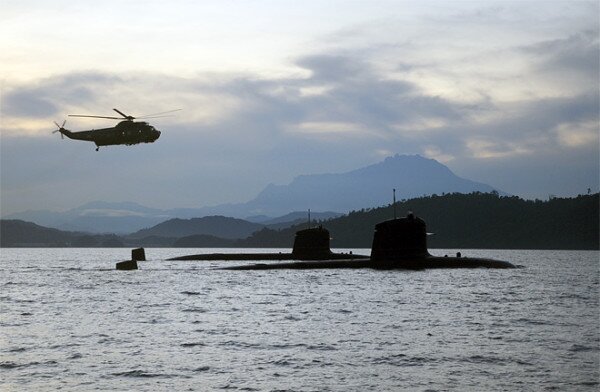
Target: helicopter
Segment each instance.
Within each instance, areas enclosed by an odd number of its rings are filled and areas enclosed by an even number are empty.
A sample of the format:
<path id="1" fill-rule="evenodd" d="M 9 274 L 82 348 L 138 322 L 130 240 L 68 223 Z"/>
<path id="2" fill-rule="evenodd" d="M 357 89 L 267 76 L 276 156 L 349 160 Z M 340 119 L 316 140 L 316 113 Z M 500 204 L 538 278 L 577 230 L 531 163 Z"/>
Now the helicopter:
<path id="1" fill-rule="evenodd" d="M 66 120 L 60 125 L 56 122 L 53 123 L 59 128 L 51 133 L 60 132 L 62 138 L 66 136 L 71 139 L 95 142 L 97 152 L 101 146 L 116 145 L 133 145 L 141 143 L 152 143 L 160 137 L 161 132 L 146 122 L 142 121 L 133 121 L 137 119 L 145 119 L 163 117 L 168 117 L 167 113 L 171 113 L 183 109 L 178 109 L 137 117 L 128 115 L 115 108 L 112 109 L 123 117 L 83 115 L 67 115 L 70 117 L 80 117 L 122 120 L 114 127 L 74 132 L 64 128 Z"/>

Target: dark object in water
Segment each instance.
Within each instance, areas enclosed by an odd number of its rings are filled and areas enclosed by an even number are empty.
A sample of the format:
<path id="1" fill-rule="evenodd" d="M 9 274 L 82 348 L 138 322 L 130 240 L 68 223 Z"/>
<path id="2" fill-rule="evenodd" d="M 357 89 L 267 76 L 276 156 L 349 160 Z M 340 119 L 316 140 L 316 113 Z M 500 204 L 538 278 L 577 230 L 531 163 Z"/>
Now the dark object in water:
<path id="1" fill-rule="evenodd" d="M 145 251 L 144 248 L 135 248 L 137 249 L 132 249 L 131 254 L 132 252 L 132 260 L 139 261 L 146 261 Z"/>
<path id="2" fill-rule="evenodd" d="M 325 260 L 330 258 L 333 254 L 330 249 L 330 235 L 329 231 L 321 226 L 302 230 L 296 232 L 293 246 L 292 255 L 301 260 Z"/>
<path id="3" fill-rule="evenodd" d="M 435 268 L 515 268 L 514 264 L 504 261 L 482 258 L 471 258 L 461 257 L 459 252 L 456 257 L 442 257 L 432 256 L 428 251 L 426 225 L 423 220 L 410 213 L 405 218 L 395 219 L 382 222 L 376 225 L 370 259 L 357 260 L 313 261 L 290 263 L 260 264 L 230 267 L 224 269 L 243 270 L 293 269 L 360 268 L 387 269 L 400 269 L 415 270 Z"/>
<path id="4" fill-rule="evenodd" d="M 137 262 L 136 260 L 126 260 L 128 261 L 124 261 L 116 263 L 116 269 L 119 270 L 136 270 L 138 269 Z"/>
<path id="5" fill-rule="evenodd" d="M 330 249 L 330 235 L 329 231 L 321 226 L 302 230 L 296 232 L 292 253 L 222 253 L 202 254 L 183 256 L 167 259 L 170 260 L 231 260 L 240 261 L 245 260 L 249 261 L 256 260 L 329 260 L 368 259 L 368 256 L 348 254 L 333 253 Z"/>
<path id="6" fill-rule="evenodd" d="M 456 257 L 437 257 L 430 254 L 427 247 L 427 234 L 425 221 L 409 213 L 405 218 L 395 219 L 382 222 L 376 225 L 371 252 L 371 267 L 378 269 L 414 269 L 437 268 L 514 268 L 513 264 L 504 261 L 482 258 L 464 258 L 459 251 Z"/>
<path id="7" fill-rule="evenodd" d="M 416 217 L 410 212 L 405 218 L 395 219 L 382 222 L 376 225 L 372 244 L 371 255 L 371 260 L 376 261 L 384 261 L 411 258 L 422 258 L 430 256 L 427 247 L 427 235 L 425 222 L 421 219 Z"/>

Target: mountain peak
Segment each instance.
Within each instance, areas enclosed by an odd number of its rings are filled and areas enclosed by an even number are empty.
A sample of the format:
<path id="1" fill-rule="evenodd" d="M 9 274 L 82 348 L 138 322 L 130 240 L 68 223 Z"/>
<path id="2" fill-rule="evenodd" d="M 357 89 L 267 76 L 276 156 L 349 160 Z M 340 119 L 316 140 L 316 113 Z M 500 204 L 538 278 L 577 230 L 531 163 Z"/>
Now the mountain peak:
<path id="1" fill-rule="evenodd" d="M 387 157 L 382 161 L 371 166 L 381 165 L 382 166 L 403 167 L 408 168 L 421 169 L 426 166 L 442 168 L 449 170 L 447 167 L 434 159 L 424 157 L 418 154 L 412 155 L 405 155 L 395 154 L 395 155 Z"/>
<path id="2" fill-rule="evenodd" d="M 288 185 L 269 185 L 253 200 L 243 205 L 249 212 L 278 215 L 293 210 L 302 210 L 310 208 L 315 211 L 334 211 L 345 212 L 356 209 L 378 207 L 389 203 L 391 191 L 394 187 L 400 200 L 426 195 L 447 193 L 492 192 L 494 188 L 486 184 L 479 183 L 458 177 L 446 166 L 435 160 L 418 155 L 402 155 L 396 154 L 374 164 L 347 172 L 336 174 L 315 174 L 298 176 Z"/>

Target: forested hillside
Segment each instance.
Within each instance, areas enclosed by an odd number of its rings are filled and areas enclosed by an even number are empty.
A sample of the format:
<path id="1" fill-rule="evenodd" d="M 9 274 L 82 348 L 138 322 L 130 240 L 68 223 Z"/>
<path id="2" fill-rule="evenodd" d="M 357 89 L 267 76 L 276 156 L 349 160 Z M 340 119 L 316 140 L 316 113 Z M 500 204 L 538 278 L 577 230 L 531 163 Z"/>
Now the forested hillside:
<path id="1" fill-rule="evenodd" d="M 548 201 L 526 200 L 516 197 L 501 197 L 494 193 L 481 193 L 461 194 L 457 193 L 404 200 L 396 203 L 397 217 L 404 216 L 409 210 L 426 221 L 428 231 L 435 234 L 428 238 L 429 247 L 523 249 L 599 249 L 599 194 L 585 195 L 574 198 L 555 198 Z M 375 224 L 395 217 L 392 205 L 373 209 L 354 211 L 345 216 L 321 223 L 330 231 L 332 238 L 331 247 L 370 247 Z M 296 226 L 285 231 L 291 235 L 302 226 Z"/>

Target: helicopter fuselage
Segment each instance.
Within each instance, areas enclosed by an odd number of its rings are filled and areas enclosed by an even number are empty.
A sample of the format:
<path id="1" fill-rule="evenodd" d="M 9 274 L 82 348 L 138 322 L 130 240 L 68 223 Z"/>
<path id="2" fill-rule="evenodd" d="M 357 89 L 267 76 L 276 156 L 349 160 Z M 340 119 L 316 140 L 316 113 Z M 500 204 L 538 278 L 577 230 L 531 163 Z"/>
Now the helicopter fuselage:
<path id="1" fill-rule="evenodd" d="M 160 136 L 161 132 L 157 130 L 146 122 L 137 122 L 126 120 L 120 122 L 114 127 L 74 132 L 64 129 L 59 130 L 63 135 L 71 139 L 94 142 L 97 147 L 112 145 L 132 145 L 142 143 L 151 143 L 157 140 Z"/>

